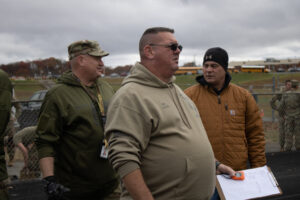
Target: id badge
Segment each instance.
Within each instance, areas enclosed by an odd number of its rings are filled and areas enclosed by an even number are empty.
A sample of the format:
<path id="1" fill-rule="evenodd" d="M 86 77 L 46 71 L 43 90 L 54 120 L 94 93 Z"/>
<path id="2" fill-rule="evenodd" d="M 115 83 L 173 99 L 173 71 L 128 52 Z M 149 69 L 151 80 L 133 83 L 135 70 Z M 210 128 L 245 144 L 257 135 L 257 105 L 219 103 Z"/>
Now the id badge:
<path id="1" fill-rule="evenodd" d="M 106 122 L 106 116 L 104 115 L 101 116 L 103 128 L 104 129 Z"/>
<path id="2" fill-rule="evenodd" d="M 104 144 L 103 143 L 101 147 L 100 158 L 102 158 L 107 159 L 108 157 L 108 150 Z"/>

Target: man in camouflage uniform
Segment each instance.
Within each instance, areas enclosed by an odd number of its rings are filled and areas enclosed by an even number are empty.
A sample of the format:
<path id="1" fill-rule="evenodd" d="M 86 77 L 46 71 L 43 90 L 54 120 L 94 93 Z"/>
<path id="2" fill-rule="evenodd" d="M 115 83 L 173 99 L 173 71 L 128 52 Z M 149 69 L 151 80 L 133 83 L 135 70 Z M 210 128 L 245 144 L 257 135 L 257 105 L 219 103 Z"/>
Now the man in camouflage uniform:
<path id="1" fill-rule="evenodd" d="M 5 130 L 10 118 L 11 105 L 12 95 L 12 85 L 7 75 L 4 71 L 0 69 L 0 199 L 2 200 L 6 200 L 9 198 L 7 193 L 7 189 L 5 183 L 4 183 L 7 178 L 8 178 L 6 166 L 4 147 L 4 134 Z"/>
<path id="2" fill-rule="evenodd" d="M 8 166 L 12 168 L 15 154 L 15 146 L 13 141 L 13 137 L 15 134 L 19 126 L 18 120 L 17 120 L 21 113 L 21 106 L 19 102 L 15 102 L 16 100 L 16 99 L 14 91 L 14 87 L 13 89 L 12 106 L 10 115 L 10 119 L 4 134 L 5 135 L 4 144 L 6 148 L 6 151 L 8 155 L 9 160 L 8 161 Z"/>
<path id="3" fill-rule="evenodd" d="M 277 111 L 278 111 L 279 119 L 278 117 L 279 131 L 279 143 L 282 151 L 284 150 L 285 136 L 285 128 L 284 130 L 285 122 L 285 110 L 280 111 L 279 108 L 279 103 L 282 98 L 282 94 L 277 94 L 271 99 L 270 104 L 272 108 L 273 109 Z M 284 93 L 290 90 L 291 88 L 291 80 L 286 80 L 285 83 L 285 88 L 280 91 L 283 93 Z"/>
<path id="4" fill-rule="evenodd" d="M 36 126 L 31 126 L 23 129 L 15 134 L 13 138 L 14 144 L 20 149 L 23 154 L 24 160 L 24 166 L 22 170 L 20 172 L 20 179 L 28 179 L 39 178 L 40 176 L 40 172 L 38 162 L 39 161 L 36 146 L 34 143 L 35 137 Z"/>
<path id="5" fill-rule="evenodd" d="M 296 80 L 292 80 L 292 86 L 291 90 L 282 95 L 282 99 L 280 102 L 279 108 L 280 112 L 286 111 L 285 112 L 285 128 L 286 132 L 285 139 L 284 151 L 291 151 L 293 144 L 293 138 L 295 135 L 295 142 L 296 150 L 300 150 L 300 94 L 297 90 L 299 82 Z"/>
<path id="6" fill-rule="evenodd" d="M 35 143 L 38 150 L 40 167 L 46 184 L 46 192 L 50 200 L 58 200 L 62 199 L 75 200 L 102 200 L 111 195 L 118 186 L 118 178 L 107 158 L 106 143 L 104 139 L 104 128 L 106 112 L 108 104 L 114 92 L 111 86 L 106 82 L 100 78 L 104 71 L 104 65 L 102 58 L 109 54 L 102 50 L 97 41 L 85 40 L 80 40 L 69 45 L 68 50 L 71 68 L 71 71 L 64 73 L 60 78 L 57 85 L 50 89 L 47 93 L 43 102 L 40 113 L 36 134 L 37 137 Z"/>

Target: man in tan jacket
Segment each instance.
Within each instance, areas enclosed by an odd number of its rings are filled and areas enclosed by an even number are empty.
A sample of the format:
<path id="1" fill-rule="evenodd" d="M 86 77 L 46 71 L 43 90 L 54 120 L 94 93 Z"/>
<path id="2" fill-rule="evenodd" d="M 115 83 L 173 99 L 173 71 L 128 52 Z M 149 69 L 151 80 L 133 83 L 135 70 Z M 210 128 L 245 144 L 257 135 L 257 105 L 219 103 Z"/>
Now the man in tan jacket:
<path id="1" fill-rule="evenodd" d="M 265 142 L 262 121 L 260 116 L 258 107 L 252 95 L 246 90 L 234 84 L 230 83 L 231 77 L 227 71 L 228 65 L 228 55 L 226 51 L 218 46 L 207 50 L 204 56 L 203 63 L 203 75 L 196 78 L 198 84 L 186 89 L 185 92 L 192 100 L 196 104 L 204 126 L 213 149 L 216 159 L 225 164 L 231 167 L 235 170 L 247 169 L 247 162 L 248 160 L 251 168 L 258 167 L 266 165 L 265 148 Z"/>
<path id="2" fill-rule="evenodd" d="M 193 200 L 208 200 L 212 195 L 215 185 L 215 172 L 222 172 L 234 175 L 234 170 L 222 164 L 216 164 L 212 149 L 197 110 L 194 104 L 173 81 L 173 75 L 178 68 L 179 55 L 182 49 L 173 34 L 175 30 L 162 27 L 148 28 L 141 37 L 139 46 L 141 62 L 136 63 L 128 77 L 124 79 L 122 86 L 115 95 L 109 105 L 105 135 L 109 143 L 109 158 L 114 168 L 119 174 L 123 183 L 121 199 L 163 200 L 168 199 Z"/>

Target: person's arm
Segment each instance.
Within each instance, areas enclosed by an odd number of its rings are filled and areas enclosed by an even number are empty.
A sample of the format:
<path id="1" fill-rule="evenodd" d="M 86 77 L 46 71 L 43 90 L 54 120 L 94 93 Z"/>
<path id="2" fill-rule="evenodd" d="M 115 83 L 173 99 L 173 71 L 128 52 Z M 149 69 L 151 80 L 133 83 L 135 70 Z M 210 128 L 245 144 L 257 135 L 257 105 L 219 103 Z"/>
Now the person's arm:
<path id="1" fill-rule="evenodd" d="M 235 171 L 230 167 L 221 163 L 216 167 L 216 173 L 217 175 L 222 174 L 229 174 L 227 175 L 233 176 L 235 175 Z"/>
<path id="2" fill-rule="evenodd" d="M 39 160 L 40 167 L 43 177 L 43 178 L 51 176 L 54 176 L 54 158 L 52 157 L 44 157 Z"/>
<path id="3" fill-rule="evenodd" d="M 34 131 L 35 135 L 35 144 L 37 148 L 39 158 L 39 162 L 41 171 L 44 178 L 51 176 L 54 176 L 54 167 L 55 149 L 55 145 L 59 142 L 60 138 L 62 124 L 62 119 L 60 110 L 60 105 L 56 101 L 56 93 L 51 93 L 51 89 L 46 95 L 41 107 L 40 112 L 38 124 Z"/>
<path id="4" fill-rule="evenodd" d="M 43 177 L 44 182 L 45 180 L 45 188 L 44 188 L 49 200 L 59 199 L 64 199 L 63 197 L 65 192 L 69 192 L 71 190 L 57 182 L 55 177 L 54 176 L 54 158 L 52 157 L 44 157 L 39 160 L 40 167 Z"/>
<path id="5" fill-rule="evenodd" d="M 270 102 L 271 107 L 273 108 L 271 109 L 278 111 L 278 104 L 277 106 L 276 102 L 281 100 L 281 96 L 283 95 L 280 94 L 276 94 L 278 95 L 273 96 Z"/>
<path id="6" fill-rule="evenodd" d="M 123 179 L 124 184 L 131 196 L 134 200 L 154 200 L 154 199 L 151 193 L 144 180 L 141 172 L 140 169 L 136 169 L 136 170 L 126 175 Z"/>
<path id="7" fill-rule="evenodd" d="M 279 113 L 283 113 L 284 115 L 286 107 L 285 102 L 286 104 L 285 100 L 286 98 L 286 94 L 283 94 L 281 100 L 279 101 L 278 110 Z"/>
<path id="8" fill-rule="evenodd" d="M 256 103 L 252 97 L 250 95 L 252 94 L 247 94 L 246 105 L 245 122 L 245 130 L 247 143 L 248 153 L 249 160 L 251 168 L 260 167 L 266 165 L 265 146 L 265 142 L 264 131 L 259 109 Z"/>
<path id="9" fill-rule="evenodd" d="M 17 144 L 18 148 L 20 149 L 23 154 L 25 167 L 27 167 L 28 161 L 28 152 L 27 148 L 23 145 L 24 144 L 20 142 L 20 143 Z"/>

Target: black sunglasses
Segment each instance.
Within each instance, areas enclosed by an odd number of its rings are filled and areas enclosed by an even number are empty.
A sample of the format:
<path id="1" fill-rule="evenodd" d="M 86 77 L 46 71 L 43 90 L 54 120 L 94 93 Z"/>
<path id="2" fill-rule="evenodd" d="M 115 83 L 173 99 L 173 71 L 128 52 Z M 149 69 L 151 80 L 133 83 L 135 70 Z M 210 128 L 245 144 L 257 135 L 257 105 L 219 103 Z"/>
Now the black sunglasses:
<path id="1" fill-rule="evenodd" d="M 173 51 L 176 51 L 177 49 L 178 48 L 181 52 L 183 48 L 182 45 L 176 44 L 178 43 L 174 43 L 172 44 L 148 44 L 151 46 L 162 46 L 168 48 L 169 48 Z"/>

